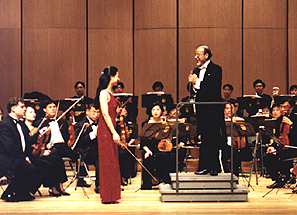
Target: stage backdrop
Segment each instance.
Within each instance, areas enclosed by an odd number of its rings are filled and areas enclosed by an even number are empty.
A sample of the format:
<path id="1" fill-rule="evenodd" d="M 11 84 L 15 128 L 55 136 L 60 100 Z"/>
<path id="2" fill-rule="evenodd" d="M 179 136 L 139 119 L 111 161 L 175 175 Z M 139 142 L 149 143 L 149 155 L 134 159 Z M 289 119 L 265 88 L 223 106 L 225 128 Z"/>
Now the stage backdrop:
<path id="1" fill-rule="evenodd" d="M 7 115 L 6 105 L 9 98 L 13 96 L 23 96 L 26 92 L 39 91 L 55 99 L 61 99 L 75 95 L 73 84 L 78 80 L 86 82 L 87 96 L 94 97 L 101 71 L 110 64 L 119 68 L 121 81 L 125 83 L 125 92 L 139 96 L 139 115 L 137 120 L 140 124 L 146 117 L 145 111 L 141 107 L 141 95 L 151 91 L 154 81 L 163 81 L 165 93 L 172 94 L 175 103 L 186 96 L 187 74 L 195 67 L 194 52 L 196 46 L 200 44 L 208 44 L 213 52 L 213 61 L 223 67 L 223 84 L 229 83 L 234 86 L 233 97 L 254 93 L 252 82 L 260 77 L 267 85 L 265 92 L 271 95 L 272 86 L 279 86 L 281 94 L 286 94 L 290 85 L 297 84 L 297 51 L 297 18 L 294 12 L 297 8 L 297 2 L 293 0 L 150 0 L 8 0 L 0 0 L 0 105 Z"/>

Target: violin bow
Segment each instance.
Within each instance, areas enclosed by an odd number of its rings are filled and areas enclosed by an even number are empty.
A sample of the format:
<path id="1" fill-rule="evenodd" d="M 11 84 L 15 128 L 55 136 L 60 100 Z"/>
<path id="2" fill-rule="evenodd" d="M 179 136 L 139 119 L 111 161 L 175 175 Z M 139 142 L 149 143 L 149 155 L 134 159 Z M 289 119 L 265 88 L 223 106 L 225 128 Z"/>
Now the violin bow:
<path id="1" fill-rule="evenodd" d="M 121 143 L 121 147 L 122 146 L 131 154 L 134 159 L 135 157 L 135 159 L 142 167 L 152 178 L 154 181 L 158 181 L 157 180 L 149 171 L 139 160 L 128 148 L 126 145 L 121 142 L 120 145 Z"/>

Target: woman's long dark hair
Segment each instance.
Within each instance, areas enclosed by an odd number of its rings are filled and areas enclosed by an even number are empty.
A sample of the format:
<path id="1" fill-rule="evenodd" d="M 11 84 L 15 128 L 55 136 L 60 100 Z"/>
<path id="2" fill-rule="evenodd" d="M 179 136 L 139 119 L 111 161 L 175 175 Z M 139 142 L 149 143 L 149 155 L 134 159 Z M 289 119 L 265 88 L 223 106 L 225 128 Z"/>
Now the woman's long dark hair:
<path id="1" fill-rule="evenodd" d="M 113 76 L 115 76 L 118 70 L 117 68 L 112 66 L 109 66 L 105 68 L 101 74 L 100 78 L 99 79 L 99 84 L 96 91 L 96 96 L 94 100 L 95 107 L 98 108 L 100 107 L 99 97 L 100 93 L 103 89 L 106 89 L 110 81 L 110 77 Z"/>

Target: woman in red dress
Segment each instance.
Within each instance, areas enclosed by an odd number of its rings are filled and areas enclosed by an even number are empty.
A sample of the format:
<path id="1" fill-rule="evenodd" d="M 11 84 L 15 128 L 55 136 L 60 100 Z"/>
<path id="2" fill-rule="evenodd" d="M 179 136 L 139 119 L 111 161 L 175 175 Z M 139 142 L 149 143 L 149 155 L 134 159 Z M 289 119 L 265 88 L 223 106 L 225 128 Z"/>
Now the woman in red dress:
<path id="1" fill-rule="evenodd" d="M 100 186 L 99 191 L 102 203 L 116 203 L 121 197 L 121 180 L 118 155 L 118 149 L 117 145 L 120 145 L 120 137 L 115 128 L 116 124 L 116 120 L 118 104 L 112 93 L 112 87 L 117 85 L 117 82 L 120 80 L 118 70 L 116 67 L 106 67 L 102 73 L 99 79 L 99 87 L 98 85 L 95 101 L 95 103 L 99 104 L 100 109 L 100 113 L 97 132 L 98 146 L 99 168 L 99 184 Z"/>

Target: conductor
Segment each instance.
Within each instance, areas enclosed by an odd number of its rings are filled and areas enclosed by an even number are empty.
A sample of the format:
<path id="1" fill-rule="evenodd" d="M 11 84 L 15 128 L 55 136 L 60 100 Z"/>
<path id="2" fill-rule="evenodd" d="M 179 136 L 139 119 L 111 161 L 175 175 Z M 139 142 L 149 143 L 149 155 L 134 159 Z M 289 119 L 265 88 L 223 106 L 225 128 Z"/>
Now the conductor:
<path id="1" fill-rule="evenodd" d="M 224 118 L 223 105 L 196 105 L 197 127 L 197 134 L 201 136 L 201 143 L 199 155 L 199 163 L 198 170 L 194 173 L 201 176 L 210 173 L 211 176 L 217 176 L 220 169 L 219 162 L 219 156 L 218 152 L 219 148 L 219 143 L 223 141 L 220 131 L 221 128 L 225 129 L 224 124 Z M 220 66 L 215 64 L 210 60 L 212 56 L 211 51 L 207 45 L 198 45 L 195 50 L 195 59 L 197 63 L 197 67 L 194 69 L 193 74 L 188 75 L 188 81 L 193 84 L 193 89 L 196 94 L 196 102 L 218 102 L 222 101 L 221 95 L 222 77 L 222 70 Z"/>

